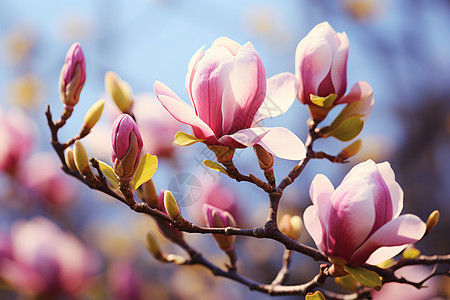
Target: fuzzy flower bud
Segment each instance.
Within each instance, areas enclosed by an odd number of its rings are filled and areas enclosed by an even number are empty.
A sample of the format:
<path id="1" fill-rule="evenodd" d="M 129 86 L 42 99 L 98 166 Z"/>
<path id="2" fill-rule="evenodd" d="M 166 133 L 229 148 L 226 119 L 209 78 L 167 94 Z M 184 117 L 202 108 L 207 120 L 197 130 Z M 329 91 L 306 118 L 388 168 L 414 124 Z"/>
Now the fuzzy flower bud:
<path id="1" fill-rule="evenodd" d="M 434 210 L 429 216 L 426 222 L 426 233 L 428 234 L 437 224 L 439 220 L 440 214 L 438 210 Z"/>
<path id="2" fill-rule="evenodd" d="M 355 155 L 359 152 L 362 146 L 362 142 L 361 139 L 359 139 L 357 140 L 346 147 L 338 154 L 338 158 L 339 157 L 345 160 L 346 159 Z"/>
<path id="3" fill-rule="evenodd" d="M 112 151 L 111 153 L 114 171 L 119 178 L 127 179 L 127 178 L 131 179 L 139 163 L 140 154 L 143 146 L 143 142 L 137 126 L 133 119 L 128 114 L 123 114 L 117 118 L 113 125 L 112 136 Z"/>
<path id="4" fill-rule="evenodd" d="M 273 167 L 274 162 L 274 158 L 272 154 L 270 153 L 260 145 L 254 145 L 254 147 L 253 148 L 258 160 L 259 166 L 262 170 L 265 170 L 270 168 Z"/>
<path id="5" fill-rule="evenodd" d="M 110 95 L 116 105 L 122 113 L 131 113 L 131 109 L 133 104 L 133 99 L 132 90 L 128 83 L 124 81 L 114 72 L 108 71 L 105 76 L 105 86 L 107 91 Z"/>
<path id="6" fill-rule="evenodd" d="M 146 237 L 147 243 L 147 248 L 149 252 L 153 255 L 155 259 L 162 261 L 164 261 L 165 260 L 164 255 L 161 250 L 158 243 L 156 238 L 153 233 L 149 232 L 148 232 Z"/>
<path id="7" fill-rule="evenodd" d="M 236 223 L 232 215 L 228 212 L 208 204 L 204 204 L 203 208 L 203 212 L 206 224 L 207 227 L 211 228 L 215 228 L 236 227 Z M 216 240 L 217 243 L 222 250 L 226 252 L 233 250 L 233 245 L 235 238 L 234 236 L 227 236 L 220 234 L 213 234 L 213 236 Z"/>
<path id="8" fill-rule="evenodd" d="M 101 99 L 92 105 L 85 115 L 83 127 L 81 131 L 80 136 L 82 137 L 86 136 L 99 120 L 102 114 L 103 109 L 105 102 L 105 100 Z"/>
<path id="9" fill-rule="evenodd" d="M 161 233 L 167 238 L 172 241 L 176 243 L 184 242 L 183 241 L 183 232 L 180 231 L 174 227 L 168 222 L 164 220 L 159 218 L 155 218 L 156 221 Z M 165 197 L 165 190 L 162 190 L 157 200 L 157 207 L 155 207 L 164 213 L 168 213 L 165 207 L 164 199 Z"/>
<path id="10" fill-rule="evenodd" d="M 70 48 L 66 56 L 65 63 L 61 71 L 59 84 L 60 88 L 60 97 L 61 101 L 65 104 L 65 110 L 71 113 L 73 107 L 78 103 L 81 91 L 84 85 L 86 77 L 86 71 L 85 60 L 83 52 L 79 43 L 75 42 Z"/>
<path id="11" fill-rule="evenodd" d="M 75 172 L 78 172 L 78 170 L 75 163 L 74 157 L 74 153 L 72 149 L 73 148 L 66 148 L 65 153 L 64 151 L 65 157 L 65 161 L 67 165 L 69 168 L 70 169 Z"/>
<path id="12" fill-rule="evenodd" d="M 178 204 L 175 198 L 171 192 L 167 190 L 164 193 L 164 205 L 165 209 L 170 217 L 176 222 L 182 221 L 183 219 L 180 213 L 179 205 Z"/>
<path id="13" fill-rule="evenodd" d="M 77 140 L 74 144 L 73 151 L 74 161 L 77 169 L 80 173 L 84 175 L 91 172 L 90 169 L 89 163 L 89 159 L 86 151 L 84 147 L 81 142 L 81 141 Z"/>

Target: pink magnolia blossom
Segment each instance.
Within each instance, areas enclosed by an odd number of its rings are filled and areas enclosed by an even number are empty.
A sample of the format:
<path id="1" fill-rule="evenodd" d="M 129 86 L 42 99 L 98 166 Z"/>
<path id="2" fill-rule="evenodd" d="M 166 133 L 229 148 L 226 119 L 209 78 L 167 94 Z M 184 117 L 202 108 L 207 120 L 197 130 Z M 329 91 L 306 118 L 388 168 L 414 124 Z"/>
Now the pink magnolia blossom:
<path id="1" fill-rule="evenodd" d="M 143 279 L 137 268 L 133 266 L 131 262 L 119 260 L 112 263 L 108 271 L 107 277 L 108 281 L 108 285 L 113 299 L 124 300 L 137 300 L 144 299 L 143 287 L 145 287 L 146 283 Z"/>
<path id="2" fill-rule="evenodd" d="M 140 155 L 143 145 L 143 141 L 138 128 L 132 117 L 127 114 L 123 114 L 118 117 L 114 123 L 111 137 L 112 145 L 112 150 L 111 154 L 115 172 L 118 177 L 131 177 L 134 173 L 139 163 Z"/>
<path id="3" fill-rule="evenodd" d="M 13 109 L 9 111 L 4 111 L 0 109 L 0 172 L 15 174 L 18 165 L 31 151 L 38 133 L 36 125 L 34 123 L 25 113 L 18 109 Z"/>
<path id="4" fill-rule="evenodd" d="M 19 293 L 31 296 L 49 297 L 47 299 L 55 299 L 59 296 L 78 296 L 85 286 L 97 263 L 91 254 L 77 238 L 71 234 L 63 231 L 55 224 L 49 220 L 41 217 L 36 217 L 28 221 L 18 221 L 12 225 L 10 236 L 10 253 L 0 258 L 2 267 L 0 271 L 0 278 Z"/>
<path id="5" fill-rule="evenodd" d="M 346 96 L 344 96 L 347 86 L 347 79 L 346 74 L 349 44 L 348 38 L 345 33 L 336 33 L 334 29 L 330 26 L 328 22 L 324 22 L 315 26 L 299 43 L 296 50 L 295 61 L 295 73 L 300 85 L 298 92 L 298 97 L 301 102 L 308 105 L 313 118 L 320 121 L 324 119 L 330 109 L 334 106 L 339 104 L 356 102 L 362 99 L 367 99 L 372 93 L 371 87 L 365 82 L 357 82 Z M 322 97 L 326 97 L 331 94 L 336 94 L 336 98 L 331 107 L 319 107 L 311 101 L 310 96 L 314 95 Z"/>
<path id="6" fill-rule="evenodd" d="M 32 155 L 23 161 L 18 171 L 18 179 L 21 185 L 27 189 L 34 200 L 36 200 L 45 206 L 52 208 L 67 208 L 75 201 L 77 194 L 77 188 L 73 185 L 73 181 L 64 174 L 54 153 L 46 152 L 41 152 Z"/>
<path id="7" fill-rule="evenodd" d="M 60 96 L 61 100 L 68 108 L 72 107 L 78 103 L 79 98 L 80 94 L 85 82 L 86 76 L 86 68 L 84 55 L 80 44 L 77 42 L 72 45 L 67 53 L 63 67 L 60 74 Z"/>
<path id="8" fill-rule="evenodd" d="M 358 266 L 365 263 L 372 264 L 377 264 L 394 256 L 404 249 L 407 244 L 416 242 L 421 239 L 425 232 L 427 226 L 417 216 L 409 214 L 399 216 L 403 206 L 403 191 L 395 179 L 395 175 L 388 162 L 376 164 L 372 159 L 354 166 L 336 190 L 326 176 L 319 174 L 314 178 L 310 188 L 310 196 L 314 205 L 308 207 L 304 213 L 304 220 L 305 226 L 316 244 L 319 250 L 329 257 L 339 257 L 344 259 L 352 266 Z"/>
<path id="9" fill-rule="evenodd" d="M 186 79 L 186 90 L 193 107 L 191 107 L 181 100 L 170 88 L 157 80 L 154 85 L 154 92 L 163 105 L 175 119 L 191 126 L 196 137 L 214 145 L 221 145 L 233 148 L 245 148 L 258 144 L 275 155 L 282 158 L 297 160 L 304 158 L 306 151 L 302 142 L 288 129 L 279 127 L 271 128 L 256 125 L 265 118 L 277 116 L 287 111 L 295 99 L 298 84 L 293 74 L 286 73 L 278 74 L 267 81 L 265 69 L 259 56 L 250 42 L 242 46 L 229 38 L 223 37 L 216 40 L 208 50 L 204 51 L 201 47 L 193 56 L 189 64 Z"/>

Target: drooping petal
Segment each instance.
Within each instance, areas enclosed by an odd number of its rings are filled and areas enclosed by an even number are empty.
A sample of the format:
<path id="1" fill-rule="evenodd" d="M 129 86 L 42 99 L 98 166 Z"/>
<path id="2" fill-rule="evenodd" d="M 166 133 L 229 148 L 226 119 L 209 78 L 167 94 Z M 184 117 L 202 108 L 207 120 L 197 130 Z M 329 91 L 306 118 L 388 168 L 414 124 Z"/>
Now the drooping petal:
<path id="1" fill-rule="evenodd" d="M 222 145 L 227 146 L 231 148 L 242 148 L 251 147 L 256 144 L 261 140 L 263 136 L 267 134 L 270 128 L 262 127 L 254 127 L 240 130 L 234 134 L 226 135 L 222 136 L 219 141 Z"/>
<path id="2" fill-rule="evenodd" d="M 235 99 L 237 103 L 236 110 L 233 121 L 234 125 L 230 128 L 229 133 L 233 133 L 241 129 L 247 128 L 251 126 L 255 115 L 265 98 L 267 86 L 267 82 L 265 69 L 261 59 L 251 43 L 249 42 L 240 48 L 235 58 L 234 71 L 232 77 L 232 86 Z"/>
<path id="3" fill-rule="evenodd" d="M 388 161 L 387 162 L 379 163 L 378 162 L 377 167 L 381 174 L 389 190 L 393 208 L 393 218 L 397 218 L 400 214 L 403 208 L 403 191 L 399 184 L 395 180 L 395 175 Z"/>
<path id="4" fill-rule="evenodd" d="M 157 80 L 154 85 L 154 90 L 155 94 L 161 103 L 170 114 L 176 119 L 180 122 L 189 125 L 193 127 L 194 135 L 198 138 L 205 139 L 212 143 L 217 143 L 217 139 L 215 138 L 214 134 L 209 126 L 195 114 L 191 107 L 184 102 L 168 87 L 162 83 Z"/>
<path id="5" fill-rule="evenodd" d="M 336 33 L 340 40 L 340 44 L 334 55 L 331 70 L 331 78 L 334 88 L 335 92 L 337 95 L 337 99 L 341 98 L 344 94 L 346 89 L 347 83 L 347 73 L 346 75 L 347 64 L 349 45 L 348 36 L 344 33 Z"/>
<path id="6" fill-rule="evenodd" d="M 359 81 L 354 84 L 351 89 L 349 93 L 343 97 L 337 100 L 336 100 L 335 104 L 350 103 L 361 101 L 361 100 L 366 99 L 373 95 L 373 91 L 370 85 L 365 81 Z"/>
<path id="7" fill-rule="evenodd" d="M 381 247 L 399 246 L 411 243 L 414 243 L 421 239 L 425 233 L 426 229 L 426 225 L 418 216 L 407 214 L 398 217 L 387 223 L 370 236 L 357 250 L 353 255 L 350 262 L 351 265 L 359 265 L 364 263 L 374 251 Z M 392 257 L 392 251 L 383 250 L 378 253 L 376 258 L 372 259 L 371 263 L 381 262 Z"/>
<path id="8" fill-rule="evenodd" d="M 296 75 L 298 71 L 297 77 L 301 83 L 299 90 L 299 98 L 303 104 L 311 103 L 310 98 L 310 94 L 318 95 L 318 87 L 330 71 L 332 60 L 332 53 L 329 45 L 326 39 L 318 37 L 313 39 L 309 38 L 306 38 L 301 41 L 297 47 L 296 54 Z M 325 97 L 329 95 L 321 95 Z"/>
<path id="9" fill-rule="evenodd" d="M 294 101 L 298 92 L 299 84 L 295 77 L 292 73 L 284 72 L 271 77 L 267 82 L 267 91 L 265 99 L 254 118 L 253 124 L 255 124 L 266 118 L 275 117 L 285 113 L 290 107 Z"/>
<path id="10" fill-rule="evenodd" d="M 322 238 L 324 234 L 324 230 L 321 223 L 319 219 L 317 207 L 314 205 L 310 205 L 312 206 L 307 207 L 305 211 L 303 216 L 303 220 L 305 227 L 310 235 L 313 239 L 317 247 L 320 252 L 324 252 L 322 241 Z"/>
<path id="11" fill-rule="evenodd" d="M 202 46 L 195 52 L 191 59 L 189 63 L 185 81 L 185 88 L 193 106 L 195 107 L 193 100 L 191 88 L 192 84 L 193 77 L 196 71 L 197 64 L 199 60 L 203 57 L 204 53 L 203 48 L 204 50 L 205 46 Z"/>
<path id="12" fill-rule="evenodd" d="M 224 47 L 216 47 L 206 50 L 202 58 L 197 64 L 197 68 L 192 80 L 192 98 L 197 115 L 209 126 L 217 137 L 223 136 L 222 121 L 222 97 L 224 90 L 230 79 L 230 74 L 233 70 L 234 62 L 234 58 L 230 52 Z"/>

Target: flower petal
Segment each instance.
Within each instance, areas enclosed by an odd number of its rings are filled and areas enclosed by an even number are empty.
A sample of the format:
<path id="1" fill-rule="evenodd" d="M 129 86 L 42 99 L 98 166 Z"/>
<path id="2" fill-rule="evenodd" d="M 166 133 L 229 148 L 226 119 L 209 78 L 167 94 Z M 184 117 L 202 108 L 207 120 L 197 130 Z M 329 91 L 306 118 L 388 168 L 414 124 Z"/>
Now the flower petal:
<path id="1" fill-rule="evenodd" d="M 275 117 L 285 113 L 291 106 L 295 99 L 298 92 L 299 84 L 295 77 L 292 73 L 284 72 L 271 77 L 267 82 L 267 91 L 265 99 L 254 118 L 253 124 L 255 124 L 266 118 Z"/>
<path id="2" fill-rule="evenodd" d="M 389 190 L 393 208 L 393 218 L 397 218 L 400 214 L 403 208 L 403 196 L 404 194 L 402 189 L 399 184 L 395 180 L 395 175 L 388 161 L 387 162 L 379 163 L 378 162 L 377 167 L 381 174 Z"/>
<path id="3" fill-rule="evenodd" d="M 192 126 L 194 134 L 197 138 L 205 139 L 212 143 L 217 143 L 217 139 L 215 138 L 214 134 L 209 126 L 194 113 L 191 107 L 184 102 L 168 87 L 164 84 L 158 81 L 156 81 L 154 85 L 154 90 L 155 94 L 161 103 L 170 114 L 176 119 L 180 122 Z"/>
<path id="4" fill-rule="evenodd" d="M 331 70 L 331 78 L 335 91 L 337 95 L 337 99 L 341 98 L 344 94 L 346 89 L 347 83 L 347 73 L 346 75 L 347 68 L 347 64 L 349 45 L 348 36 L 344 33 L 337 33 L 337 35 L 340 40 L 340 44 L 334 55 Z"/>
<path id="5" fill-rule="evenodd" d="M 319 219 L 317 207 L 313 205 L 312 205 L 308 207 L 307 207 L 304 213 L 303 218 L 304 223 L 305 227 L 310 235 L 314 241 L 317 247 L 320 252 L 324 252 L 322 243 L 322 239 L 324 231 Z"/>
<path id="6" fill-rule="evenodd" d="M 411 243 L 414 243 L 421 239 L 425 233 L 426 229 L 426 225 L 418 216 L 407 214 L 398 217 L 387 223 L 380 228 L 367 239 L 352 256 L 350 264 L 356 265 L 363 264 L 375 250 L 381 247 L 386 247 L 399 246 Z M 388 259 L 395 255 L 394 251 L 389 251 L 384 249 L 371 259 L 371 263 L 377 263 Z"/>
<path id="7" fill-rule="evenodd" d="M 265 98 L 267 86 L 267 82 L 265 69 L 261 59 L 251 43 L 249 42 L 240 48 L 235 58 L 234 71 L 232 78 L 232 86 L 235 99 L 237 103 L 236 110 L 233 121 L 234 123 L 228 132 L 235 132 L 241 129 L 247 128 L 251 126 L 255 115 Z"/>
<path id="8" fill-rule="evenodd" d="M 235 41 L 227 37 L 219 37 L 221 38 L 217 38 L 213 43 L 211 47 L 224 47 L 228 49 L 233 56 L 236 56 L 238 52 L 241 47 L 241 45 Z"/>
<path id="9" fill-rule="evenodd" d="M 296 76 L 300 83 L 299 92 L 298 96 L 302 103 L 306 104 L 310 103 L 310 94 L 318 95 L 318 87 L 330 71 L 332 60 L 332 53 L 329 45 L 326 39 L 318 37 L 312 38 L 306 37 L 298 44 L 295 57 Z M 321 95 L 325 97 L 329 95 Z"/>
<path id="10" fill-rule="evenodd" d="M 197 64 L 197 68 L 192 79 L 192 98 L 196 113 L 212 130 L 217 137 L 223 136 L 222 121 L 222 97 L 224 90 L 230 79 L 230 74 L 232 73 L 234 64 L 234 58 L 230 52 L 224 47 L 214 47 L 205 51 L 204 55 Z"/>
<path id="11" fill-rule="evenodd" d="M 192 57 L 189 63 L 185 81 L 185 87 L 192 104 L 195 106 L 193 102 L 192 92 L 191 89 L 193 77 L 196 71 L 197 65 L 199 60 L 203 57 L 204 53 L 203 50 L 206 46 L 203 46 L 197 50 Z"/>

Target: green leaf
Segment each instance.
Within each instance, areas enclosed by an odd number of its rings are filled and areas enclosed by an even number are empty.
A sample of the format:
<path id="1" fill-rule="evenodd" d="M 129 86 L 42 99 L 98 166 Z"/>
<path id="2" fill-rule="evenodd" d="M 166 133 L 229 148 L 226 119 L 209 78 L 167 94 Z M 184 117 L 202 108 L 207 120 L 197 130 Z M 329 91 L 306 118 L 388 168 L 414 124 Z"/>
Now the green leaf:
<path id="1" fill-rule="evenodd" d="M 141 185 L 151 179 L 157 168 L 158 164 L 158 158 L 155 156 L 148 153 L 146 153 L 141 159 L 133 178 L 132 183 L 133 190 L 135 190 Z"/>
<path id="2" fill-rule="evenodd" d="M 343 121 L 333 129 L 330 128 L 323 133 L 327 136 L 332 136 L 344 142 L 349 141 L 356 137 L 361 131 L 364 125 L 364 121 L 361 120 L 359 116 L 354 116 L 348 118 Z"/>
<path id="3" fill-rule="evenodd" d="M 180 132 L 182 131 L 176 133 L 173 144 L 177 146 L 186 146 L 194 144 L 198 142 L 202 142 L 204 140 L 202 139 L 198 139 L 195 137 L 184 132 Z"/>
<path id="4" fill-rule="evenodd" d="M 309 292 L 305 297 L 305 300 L 326 300 L 325 296 L 319 291 L 315 291 L 314 293 Z"/>
<path id="5" fill-rule="evenodd" d="M 119 182 L 117 177 L 114 172 L 113 168 L 107 164 L 101 161 L 98 161 L 100 169 L 104 175 L 113 186 L 118 188 Z"/>
<path id="6" fill-rule="evenodd" d="M 224 174 L 228 175 L 228 173 L 225 168 L 221 165 L 213 161 L 209 160 L 204 160 L 204 165 L 218 172 L 220 172 Z"/>
<path id="7" fill-rule="evenodd" d="M 310 94 L 310 99 L 312 103 L 320 107 L 327 108 L 331 107 L 336 99 L 337 97 L 337 95 L 335 94 L 331 94 L 326 97 L 322 97 L 312 94 Z"/>
<path id="8" fill-rule="evenodd" d="M 353 278 L 363 285 L 367 287 L 375 288 L 377 289 L 381 288 L 382 284 L 382 281 L 380 276 L 375 272 L 364 268 L 358 267 L 356 267 L 344 266 L 344 270 L 353 276 Z"/>
<path id="9" fill-rule="evenodd" d="M 405 259 L 412 259 L 417 258 L 421 254 L 420 250 L 417 249 L 413 247 L 409 248 L 408 248 L 403 251 L 402 256 Z"/>

